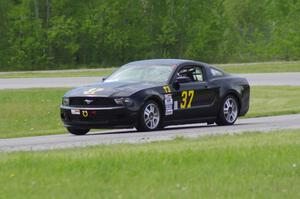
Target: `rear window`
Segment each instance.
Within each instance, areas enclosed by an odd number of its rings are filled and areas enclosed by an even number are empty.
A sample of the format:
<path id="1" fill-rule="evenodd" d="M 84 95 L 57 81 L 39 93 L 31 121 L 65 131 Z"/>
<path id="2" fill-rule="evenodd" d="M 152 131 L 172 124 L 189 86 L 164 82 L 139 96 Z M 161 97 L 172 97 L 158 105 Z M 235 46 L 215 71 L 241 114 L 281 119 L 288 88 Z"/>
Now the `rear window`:
<path id="1" fill-rule="evenodd" d="M 224 72 L 215 68 L 210 68 L 211 75 L 214 77 L 217 77 L 224 76 Z"/>

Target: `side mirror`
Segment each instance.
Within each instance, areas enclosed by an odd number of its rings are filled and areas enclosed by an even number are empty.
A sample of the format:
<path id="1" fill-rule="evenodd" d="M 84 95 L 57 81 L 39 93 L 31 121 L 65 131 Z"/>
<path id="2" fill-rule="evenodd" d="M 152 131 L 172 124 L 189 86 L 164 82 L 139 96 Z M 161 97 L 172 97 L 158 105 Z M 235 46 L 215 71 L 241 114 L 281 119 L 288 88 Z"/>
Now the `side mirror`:
<path id="1" fill-rule="evenodd" d="M 177 77 L 173 84 L 173 86 L 177 91 L 180 87 L 180 84 L 185 83 L 191 82 L 192 80 L 188 77 L 184 76 L 181 76 Z"/>
<path id="2" fill-rule="evenodd" d="M 103 82 L 109 77 L 106 76 L 102 77 L 102 80 Z"/>

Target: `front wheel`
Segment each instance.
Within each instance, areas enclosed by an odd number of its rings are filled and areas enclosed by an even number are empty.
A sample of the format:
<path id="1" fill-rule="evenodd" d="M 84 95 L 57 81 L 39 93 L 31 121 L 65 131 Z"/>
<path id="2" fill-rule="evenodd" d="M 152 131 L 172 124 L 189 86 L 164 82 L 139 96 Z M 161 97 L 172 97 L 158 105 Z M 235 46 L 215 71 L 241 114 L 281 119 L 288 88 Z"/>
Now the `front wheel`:
<path id="1" fill-rule="evenodd" d="M 161 112 L 159 107 L 157 103 L 156 102 L 151 100 L 146 102 L 141 109 L 139 117 L 139 120 L 137 125 L 136 128 L 139 131 L 151 131 L 159 129 L 161 126 Z"/>
<path id="2" fill-rule="evenodd" d="M 88 133 L 90 129 L 82 129 L 70 127 L 67 128 L 67 129 L 69 133 L 73 134 L 74 135 L 84 135 Z"/>
<path id="3" fill-rule="evenodd" d="M 239 111 L 239 108 L 237 100 L 234 96 L 230 95 L 226 97 L 225 97 L 221 105 L 220 112 L 219 110 L 218 120 L 215 122 L 219 125 L 233 125 L 237 119 Z"/>

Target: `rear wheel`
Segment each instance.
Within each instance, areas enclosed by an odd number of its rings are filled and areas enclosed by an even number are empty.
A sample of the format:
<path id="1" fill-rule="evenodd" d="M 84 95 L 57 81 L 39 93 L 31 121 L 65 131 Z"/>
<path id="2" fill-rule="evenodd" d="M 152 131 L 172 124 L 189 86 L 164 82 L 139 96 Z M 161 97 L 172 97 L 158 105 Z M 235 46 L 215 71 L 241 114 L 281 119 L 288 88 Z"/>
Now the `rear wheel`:
<path id="1" fill-rule="evenodd" d="M 223 101 L 219 112 L 218 119 L 216 122 L 218 125 L 233 125 L 236 121 L 238 116 L 239 110 L 239 106 L 237 100 L 234 96 L 230 95 L 226 96 Z"/>
<path id="2" fill-rule="evenodd" d="M 155 101 L 150 100 L 145 103 L 141 109 L 139 117 L 139 120 L 137 125 L 136 128 L 139 131 L 151 131 L 159 129 L 161 126 L 161 113 L 160 109 L 158 105 Z"/>
<path id="3" fill-rule="evenodd" d="M 90 129 L 83 129 L 71 127 L 68 127 L 67 129 L 69 133 L 76 135 L 84 135 L 88 133 Z"/>

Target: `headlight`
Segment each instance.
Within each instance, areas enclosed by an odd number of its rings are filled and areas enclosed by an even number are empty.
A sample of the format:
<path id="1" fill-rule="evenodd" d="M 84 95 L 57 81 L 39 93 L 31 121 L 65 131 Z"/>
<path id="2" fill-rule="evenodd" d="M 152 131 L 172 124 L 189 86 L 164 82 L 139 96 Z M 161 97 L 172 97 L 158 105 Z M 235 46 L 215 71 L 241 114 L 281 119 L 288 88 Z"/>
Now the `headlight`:
<path id="1" fill-rule="evenodd" d="M 62 103 L 64 106 L 68 106 L 69 104 L 69 98 L 64 98 L 62 99 Z"/>
<path id="2" fill-rule="evenodd" d="M 133 104 L 133 100 L 129 98 L 125 98 L 124 101 L 124 103 L 128 106 L 132 106 Z"/>
<path id="3" fill-rule="evenodd" d="M 133 100 L 129 98 L 125 98 L 121 97 L 122 98 L 115 98 L 114 100 L 116 104 L 121 105 L 132 106 L 133 104 Z"/>
<path id="4" fill-rule="evenodd" d="M 120 105 L 124 105 L 124 98 L 115 98 L 114 100 L 116 104 Z"/>

